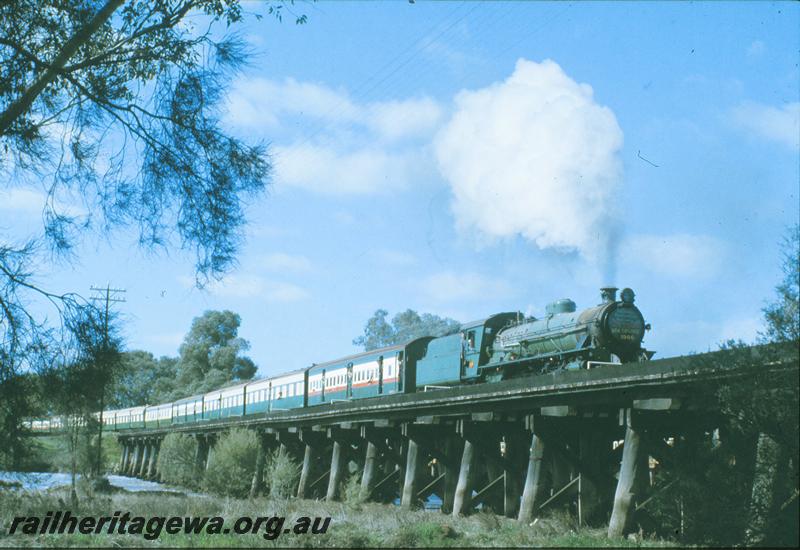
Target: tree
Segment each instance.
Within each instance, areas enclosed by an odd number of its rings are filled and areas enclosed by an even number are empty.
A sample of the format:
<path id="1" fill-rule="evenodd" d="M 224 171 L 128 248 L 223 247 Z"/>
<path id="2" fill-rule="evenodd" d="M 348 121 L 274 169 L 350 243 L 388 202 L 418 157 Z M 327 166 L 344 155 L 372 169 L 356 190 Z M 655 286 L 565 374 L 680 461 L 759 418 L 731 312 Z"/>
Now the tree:
<path id="1" fill-rule="evenodd" d="M 169 357 L 154 358 L 152 353 L 140 350 L 136 350 L 122 353 L 121 365 L 109 406 L 113 408 L 124 408 L 150 404 L 154 404 L 166 401 L 174 388 L 174 382 L 178 359 Z"/>
<path id="2" fill-rule="evenodd" d="M 800 222 L 786 232 L 782 245 L 782 263 L 783 279 L 776 287 L 777 298 L 763 309 L 767 327 L 766 332 L 761 335 L 762 340 L 773 342 L 790 341 L 800 341 Z"/>
<path id="3" fill-rule="evenodd" d="M 0 3 L 0 58 L 4 77 L 0 85 L 0 138 L 4 151 L 3 170 L 15 174 L 21 169 L 45 177 L 48 200 L 44 208 L 44 234 L 55 250 L 69 250 L 76 232 L 100 222 L 104 231 L 118 225 L 137 224 L 141 243 L 150 246 L 163 245 L 173 223 L 182 245 L 195 250 L 199 277 L 219 275 L 234 259 L 243 222 L 242 200 L 265 189 L 271 168 L 263 145 L 248 145 L 224 133 L 219 125 L 218 106 L 226 83 L 246 59 L 247 49 L 237 37 L 213 38 L 212 25 L 221 19 L 230 25 L 242 20 L 239 0 L 106 0 L 98 10 L 97 3 L 29 0 Z M 78 192 L 90 214 L 74 216 L 58 202 L 64 192 Z M 185 19 L 194 12 L 208 15 L 209 25 L 198 30 Z M 22 176 L 11 179 L 20 185 Z"/>
<path id="4" fill-rule="evenodd" d="M 210 462 L 205 472 L 203 482 L 204 488 L 215 494 L 237 498 L 245 498 L 249 493 L 257 462 L 256 458 L 259 446 L 258 437 L 254 431 L 244 428 L 234 428 L 221 434 L 214 446 L 213 458 Z"/>
<path id="5" fill-rule="evenodd" d="M 391 323 L 387 322 L 388 311 L 379 308 L 367 322 L 364 329 L 364 334 L 354 339 L 353 344 L 359 346 L 363 346 L 366 351 L 392 345 L 404 343 L 415 338 L 423 336 L 442 336 L 455 333 L 460 329 L 460 323 L 450 318 L 442 318 L 436 315 L 425 313 L 421 315 L 410 309 L 397 314 L 392 318 Z"/>
<path id="6" fill-rule="evenodd" d="M 167 483 L 193 488 L 199 485 L 197 477 L 197 465 L 195 455 L 197 448 L 197 441 L 190 435 L 182 433 L 171 432 L 165 436 L 160 448 L 157 459 L 158 463 L 157 467 L 162 480 Z"/>
<path id="7" fill-rule="evenodd" d="M 75 478 L 79 465 L 86 467 L 82 473 L 100 474 L 103 457 L 99 453 L 102 434 L 102 425 L 99 413 L 103 408 L 105 393 L 115 373 L 115 367 L 120 364 L 119 353 L 121 342 L 114 324 L 101 310 L 88 306 L 69 319 L 66 329 L 71 335 L 72 347 L 62 350 L 61 364 L 48 369 L 41 375 L 54 411 L 62 420 L 68 442 L 71 459 L 72 499 L 76 503 Z M 97 448 L 91 444 L 93 433 L 97 433 Z"/>
<path id="8" fill-rule="evenodd" d="M 242 355 L 249 347 L 249 342 L 237 336 L 241 320 L 239 315 L 229 310 L 224 311 L 207 311 L 201 316 L 194 319 L 191 328 L 179 350 L 180 356 L 177 366 L 176 386 L 170 397 L 176 398 L 198 393 L 203 393 L 236 380 L 250 380 L 258 369 L 249 357 Z"/>
<path id="9" fill-rule="evenodd" d="M 798 301 L 800 294 L 800 223 L 788 229 L 782 244 L 782 281 L 776 287 L 776 297 L 763 309 L 766 331 L 760 335 L 759 342 L 775 344 L 761 350 L 759 357 L 753 361 L 751 347 L 739 342 L 729 342 L 722 346 L 726 357 L 713 366 L 735 366 L 752 369 L 753 373 L 746 384 L 734 383 L 724 385 L 716 392 L 727 429 L 728 448 L 736 458 L 735 465 L 720 478 L 726 483 L 714 486 L 714 494 L 728 492 L 736 495 L 729 500 L 740 503 L 738 525 L 745 529 L 741 535 L 747 545 L 797 545 L 798 535 L 797 525 L 798 463 L 788 457 L 797 457 L 800 452 L 797 434 L 800 423 L 800 389 L 795 373 L 788 372 L 778 377 L 764 374 L 764 365 L 786 361 L 786 353 L 791 353 L 796 361 L 800 328 Z M 719 513 L 715 508 L 708 515 Z M 727 533 L 736 532 L 732 527 Z M 739 476 L 732 475 L 738 469 Z"/>
<path id="10" fill-rule="evenodd" d="M 241 39 L 215 31 L 222 22 L 229 28 L 244 17 L 238 0 L 0 0 L 0 191 L 38 183 L 44 199 L 42 233 L 21 244 L 0 236 L 0 401 L 12 404 L 0 410 L 0 449 L 15 448 L 20 442 L 18 426 L 27 411 L 22 401 L 12 398 L 19 373 L 53 363 L 53 357 L 71 336 L 63 327 L 89 306 L 76 295 L 52 293 L 35 281 L 35 266 L 53 254 L 66 259 L 81 235 L 91 230 L 107 235 L 115 228 L 136 227 L 140 246 L 150 249 L 175 245 L 194 251 L 197 285 L 219 276 L 234 263 L 245 221 L 242 204 L 266 189 L 272 167 L 263 144 L 247 144 L 225 133 L 220 126 L 218 108 L 228 82 L 247 60 L 248 52 Z M 34 303 L 42 302 L 55 310 L 56 326 L 51 326 Z M 280 20 L 283 3 L 268 7 Z M 79 209 L 67 199 L 82 203 Z"/>

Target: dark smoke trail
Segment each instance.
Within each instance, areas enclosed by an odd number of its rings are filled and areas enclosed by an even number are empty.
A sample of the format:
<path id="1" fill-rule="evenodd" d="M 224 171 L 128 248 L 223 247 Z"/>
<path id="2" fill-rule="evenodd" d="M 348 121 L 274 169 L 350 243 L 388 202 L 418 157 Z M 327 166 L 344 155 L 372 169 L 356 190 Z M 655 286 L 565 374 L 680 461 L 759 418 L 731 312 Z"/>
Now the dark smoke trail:
<path id="1" fill-rule="evenodd" d="M 608 220 L 605 229 L 605 242 L 601 248 L 600 263 L 604 286 L 617 286 L 616 283 L 620 241 L 623 232 L 621 222 L 614 220 Z"/>

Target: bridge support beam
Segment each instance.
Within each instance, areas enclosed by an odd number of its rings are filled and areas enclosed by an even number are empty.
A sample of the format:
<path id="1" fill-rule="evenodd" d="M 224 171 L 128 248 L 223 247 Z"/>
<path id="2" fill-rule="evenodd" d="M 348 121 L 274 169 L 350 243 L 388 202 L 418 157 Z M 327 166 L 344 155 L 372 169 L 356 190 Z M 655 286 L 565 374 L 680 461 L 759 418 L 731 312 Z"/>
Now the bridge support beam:
<path id="1" fill-rule="evenodd" d="M 641 485 L 640 478 L 644 473 L 641 458 L 642 454 L 640 434 L 634 426 L 631 418 L 632 410 L 627 408 L 624 413 L 626 418 L 626 430 L 623 449 L 623 454 L 619 472 L 619 477 L 614 497 L 613 508 L 608 530 L 608 538 L 623 537 L 631 527 L 636 502 Z"/>
<path id="2" fill-rule="evenodd" d="M 142 459 L 138 469 L 136 473 L 137 477 L 142 478 L 146 477 L 147 468 L 148 468 L 151 449 L 151 443 L 145 438 L 142 443 L 143 449 Z"/>
<path id="3" fill-rule="evenodd" d="M 326 496 L 326 501 L 332 501 L 337 500 L 340 480 L 342 475 L 342 471 L 346 463 L 346 461 L 343 455 L 344 453 L 342 447 L 344 446 L 338 440 L 334 440 L 331 457 L 331 461 L 329 481 Z"/>
<path id="4" fill-rule="evenodd" d="M 267 450 L 266 440 L 263 434 L 257 432 L 258 444 L 256 459 L 255 469 L 251 484 L 249 495 L 252 498 L 256 497 L 262 489 L 263 479 L 263 473 Z"/>
<path id="5" fill-rule="evenodd" d="M 314 457 L 314 448 L 308 443 L 305 445 L 304 456 L 297 493 L 297 498 L 306 498 L 307 489 L 311 480 Z"/>
<path id="6" fill-rule="evenodd" d="M 378 455 L 378 451 L 376 446 L 372 441 L 368 441 L 365 456 L 364 467 L 362 475 L 360 493 L 360 498 L 365 501 L 370 498 L 374 487 L 376 467 L 376 462 Z"/>
<path id="7" fill-rule="evenodd" d="M 545 451 L 545 444 L 540 435 L 534 432 L 531 438 L 528 465 L 518 518 L 522 522 L 528 522 L 532 521 L 541 496 L 543 485 L 543 475 Z"/>
<path id="8" fill-rule="evenodd" d="M 196 475 L 201 478 L 206 468 L 206 462 L 208 457 L 209 447 L 207 439 L 202 435 L 197 435 L 196 437 L 197 445 L 195 451 L 195 465 Z"/>
<path id="9" fill-rule="evenodd" d="M 207 446 L 205 461 L 204 470 L 208 470 L 213 460 L 215 448 L 215 440 L 213 436 L 206 436 L 206 448 Z"/>
<path id="10" fill-rule="evenodd" d="M 314 498 L 318 496 L 325 496 L 319 490 L 322 480 L 329 474 L 320 472 L 319 465 L 327 463 L 326 459 L 330 456 L 327 452 L 328 445 L 327 436 L 313 429 L 306 428 L 298 429 L 299 440 L 303 445 L 303 461 L 300 478 L 298 485 L 297 494 L 297 498 Z"/>
<path id="11" fill-rule="evenodd" d="M 153 441 L 151 450 L 151 454 L 149 464 L 146 475 L 147 479 L 158 479 L 157 462 L 158 456 L 160 448 L 160 440 L 156 438 Z"/>
<path id="12" fill-rule="evenodd" d="M 122 451 L 120 457 L 120 461 L 117 469 L 117 473 L 124 474 L 127 464 L 129 453 L 129 446 L 126 440 L 121 440 L 120 443 L 122 447 Z"/>
<path id="13" fill-rule="evenodd" d="M 129 467 L 126 472 L 130 476 L 135 476 L 136 470 L 138 466 L 140 454 L 141 443 L 135 440 L 130 443 L 133 447 L 133 458 L 130 463 Z"/>
<path id="14" fill-rule="evenodd" d="M 758 546 L 767 544 L 770 539 L 770 531 L 774 530 L 776 511 L 780 505 L 780 501 L 776 499 L 781 483 L 781 478 L 787 473 L 783 470 L 789 462 L 789 454 L 785 448 L 768 434 L 759 431 L 757 441 L 754 471 L 749 508 L 749 520 L 745 532 L 746 541 L 749 545 Z"/>
<path id="15" fill-rule="evenodd" d="M 458 479 L 454 496 L 454 500 L 452 513 L 453 517 L 467 514 L 471 508 L 472 495 L 476 466 L 476 451 L 475 444 L 468 439 L 465 439 Z"/>
<path id="16" fill-rule="evenodd" d="M 459 468 L 461 456 L 463 452 L 462 444 L 462 440 L 454 434 L 448 434 L 445 444 L 445 459 L 442 463 L 444 474 L 444 487 L 442 499 L 442 513 L 448 514 L 452 513 L 453 509 L 455 494 L 459 478 Z"/>
<path id="17" fill-rule="evenodd" d="M 418 473 L 420 466 L 422 452 L 417 441 L 409 438 L 408 445 L 404 482 L 401 501 L 401 507 L 406 508 L 410 508 L 416 504 L 417 481 L 419 476 Z"/>

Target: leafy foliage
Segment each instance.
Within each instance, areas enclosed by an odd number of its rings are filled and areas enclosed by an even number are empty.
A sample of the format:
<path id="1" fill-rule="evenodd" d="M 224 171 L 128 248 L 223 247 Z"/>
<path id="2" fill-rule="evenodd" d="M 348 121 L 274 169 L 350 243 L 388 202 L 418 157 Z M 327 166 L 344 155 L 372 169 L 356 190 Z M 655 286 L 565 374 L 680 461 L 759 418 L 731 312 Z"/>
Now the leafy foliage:
<path id="1" fill-rule="evenodd" d="M 0 404 L 1 453 L 17 458 L 23 450 L 20 421 L 32 412 L 31 404 L 18 393 L 21 373 L 65 362 L 57 357 L 75 335 L 67 326 L 85 316 L 83 310 L 92 307 L 77 295 L 53 293 L 35 282 L 34 273 L 49 251 L 66 260 L 82 236 L 92 230 L 107 236 L 114 228 L 135 227 L 140 245 L 146 249 L 178 245 L 194 253 L 198 285 L 220 275 L 234 263 L 245 222 L 243 204 L 267 189 L 272 166 L 264 144 L 245 143 L 223 132 L 218 111 L 226 85 L 250 55 L 241 39 L 216 31 L 222 23 L 226 29 L 240 22 L 244 15 L 238 0 L 18 0 L 0 2 L 0 189 L 36 187 L 43 199 L 42 228 L 29 242 L 17 243 L 0 238 Z M 285 3 L 270 4 L 270 13 L 280 20 Z"/>
<path id="2" fill-rule="evenodd" d="M 166 435 L 159 450 L 157 467 L 164 482 L 186 487 L 196 487 L 195 455 L 197 442 L 190 436 L 185 434 L 172 432 Z"/>
<path id="3" fill-rule="evenodd" d="M 776 287 L 777 298 L 763 309 L 767 328 L 766 332 L 762 336 L 762 340 L 775 342 L 800 340 L 800 223 L 788 230 L 782 245 L 782 263 L 783 279 Z"/>
<path id="4" fill-rule="evenodd" d="M 237 336 L 241 320 L 239 315 L 229 310 L 224 311 L 207 311 L 201 316 L 194 319 L 190 330 L 180 348 L 180 357 L 178 361 L 173 398 L 204 392 L 220 387 L 231 381 L 251 379 L 258 369 L 250 358 L 241 354 L 249 348 L 249 342 Z"/>
<path id="5" fill-rule="evenodd" d="M 122 408 L 159 403 L 165 385 L 171 386 L 177 367 L 178 359 L 169 357 L 155 358 L 151 352 L 137 350 L 122 353 L 121 360 L 120 374 L 117 379 L 112 399 L 108 406 L 115 408 Z"/>
<path id="6" fill-rule="evenodd" d="M 294 496 L 300 476 L 301 465 L 296 461 L 284 450 L 279 447 L 269 454 L 265 467 L 265 479 L 269 492 L 270 498 L 282 499 L 286 499 Z"/>
<path id="7" fill-rule="evenodd" d="M 95 212 L 105 229 L 122 224 L 138 225 L 140 242 L 150 246 L 163 244 L 168 226 L 174 224 L 183 245 L 197 252 L 197 271 L 201 276 L 217 275 L 233 261 L 243 219 L 241 199 L 264 190 L 271 168 L 263 145 L 247 145 L 221 131 L 217 109 L 226 83 L 245 60 L 246 49 L 236 37 L 213 38 L 212 23 L 222 19 L 229 25 L 241 21 L 242 13 L 238 0 L 108 0 L 103 3 L 24 0 L 0 3 L 0 60 L 4 69 L 0 90 L 0 139 L 8 160 L 2 168 L 27 171 L 46 176 L 48 200 L 44 210 L 44 234 L 55 250 L 69 250 L 79 232 L 93 223 Z M 78 192 L 90 214 L 74 216 L 58 200 L 67 192 Z M 207 15 L 208 28 L 199 30 L 186 17 L 197 12 Z"/>
<path id="8" fill-rule="evenodd" d="M 354 339 L 353 344 L 359 346 L 363 346 L 366 351 L 392 345 L 403 343 L 421 336 L 442 336 L 455 333 L 460 329 L 460 323 L 450 318 L 444 318 L 428 313 L 419 314 L 415 311 L 410 309 L 395 315 L 390 322 L 387 322 L 388 310 L 378 309 L 367 322 L 364 329 L 364 334 Z"/>
<path id="9" fill-rule="evenodd" d="M 76 314 L 67 320 L 67 327 L 73 343 L 72 349 L 63 353 L 63 363 L 57 367 L 51 367 L 43 374 L 42 379 L 55 412 L 61 415 L 65 422 L 73 456 L 72 472 L 73 476 L 80 461 L 76 455 L 84 449 L 80 442 L 83 437 L 91 441 L 91 434 L 97 433 L 96 449 L 93 453 L 92 474 L 99 474 L 102 466 L 101 443 L 102 425 L 94 413 L 105 409 L 106 394 L 121 365 L 120 354 L 122 343 L 117 324 L 113 316 L 90 306 L 78 310 Z"/>
<path id="10" fill-rule="evenodd" d="M 224 433 L 216 443 L 212 452 L 213 456 L 204 476 L 204 486 L 215 494 L 232 497 L 245 498 L 249 493 L 256 464 L 256 459 L 259 443 L 256 434 L 251 430 L 237 428 Z"/>
<path id="11" fill-rule="evenodd" d="M 235 312 L 227 311 L 208 311 L 195 319 L 180 348 L 180 357 L 162 357 L 157 359 L 149 352 L 139 350 L 124 353 L 119 376 L 116 381 L 112 402 L 112 406 L 123 407 L 161 403 L 195 394 L 203 393 L 235 381 L 252 379 L 258 369 L 253 361 L 242 353 L 249 348 L 249 342 L 237 336 L 241 318 Z"/>

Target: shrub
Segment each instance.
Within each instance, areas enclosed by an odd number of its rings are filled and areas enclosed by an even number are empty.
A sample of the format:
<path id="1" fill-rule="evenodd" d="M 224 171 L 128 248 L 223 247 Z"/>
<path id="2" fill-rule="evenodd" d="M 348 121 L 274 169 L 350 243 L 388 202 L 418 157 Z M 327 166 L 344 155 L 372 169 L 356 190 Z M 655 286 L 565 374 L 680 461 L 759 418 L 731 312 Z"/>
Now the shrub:
<path id="1" fill-rule="evenodd" d="M 204 485 L 206 489 L 218 495 L 244 498 L 248 496 L 255 467 L 259 444 L 257 436 L 253 431 L 240 428 L 229 430 L 220 437 L 213 449 L 211 461 L 205 473 L 204 480 Z"/>
<path id="2" fill-rule="evenodd" d="M 271 497 L 278 498 L 289 498 L 294 496 L 299 479 L 301 466 L 284 450 L 278 448 L 269 454 L 265 468 L 265 480 Z"/>
<path id="3" fill-rule="evenodd" d="M 366 500 L 361 493 L 361 483 L 360 477 L 356 472 L 347 478 L 341 489 L 342 500 L 348 504 L 356 505 L 363 504 Z"/>
<path id="4" fill-rule="evenodd" d="M 188 487 L 197 487 L 195 456 L 197 443 L 190 435 L 175 433 L 170 433 L 165 438 L 161 445 L 158 457 L 158 468 L 163 482 Z"/>

